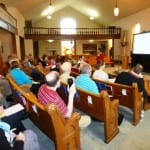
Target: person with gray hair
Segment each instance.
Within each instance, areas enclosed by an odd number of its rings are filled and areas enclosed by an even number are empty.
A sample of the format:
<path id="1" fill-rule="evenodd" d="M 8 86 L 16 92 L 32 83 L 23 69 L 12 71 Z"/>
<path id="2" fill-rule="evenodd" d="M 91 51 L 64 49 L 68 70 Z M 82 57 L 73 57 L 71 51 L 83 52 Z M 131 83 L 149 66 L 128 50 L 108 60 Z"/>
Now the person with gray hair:
<path id="1" fill-rule="evenodd" d="M 91 78 L 91 76 L 90 78 L 92 72 L 92 68 L 90 64 L 84 64 L 81 69 L 81 74 L 78 76 L 77 77 L 75 81 L 75 83 L 76 87 L 77 87 L 81 88 L 90 92 L 92 92 L 96 94 L 99 94 L 99 92 L 98 88 L 96 84 Z"/>
<path id="2" fill-rule="evenodd" d="M 71 71 L 71 68 L 72 66 L 70 62 L 64 62 L 61 66 L 61 70 L 60 81 L 65 82 L 63 83 L 67 83 L 67 82 L 70 77 L 73 81 L 74 83 L 75 79 L 74 77 L 70 75 Z"/>

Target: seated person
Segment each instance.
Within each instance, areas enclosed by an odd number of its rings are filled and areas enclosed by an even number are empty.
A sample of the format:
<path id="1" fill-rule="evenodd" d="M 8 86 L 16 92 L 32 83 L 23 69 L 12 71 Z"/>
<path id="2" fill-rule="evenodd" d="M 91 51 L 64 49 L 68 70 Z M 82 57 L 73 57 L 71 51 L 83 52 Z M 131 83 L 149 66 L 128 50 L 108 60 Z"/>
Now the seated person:
<path id="1" fill-rule="evenodd" d="M 59 73 L 59 67 L 56 63 L 55 59 L 53 58 L 51 58 L 50 61 L 50 71 L 58 71 Z"/>
<path id="2" fill-rule="evenodd" d="M 3 105 L 6 109 L 9 105 L 9 104 L 6 100 L 2 93 L 0 91 L 0 104 L 4 104 Z"/>
<path id="3" fill-rule="evenodd" d="M 40 150 L 40 147 L 38 138 L 35 132 L 31 130 L 25 130 L 24 132 L 20 132 L 17 134 L 13 133 L 9 128 L 10 128 L 8 123 L 3 122 L 1 123 L 0 132 L 0 149 L 7 150 Z M 9 132 L 10 134 L 10 135 L 5 133 Z M 12 142 L 11 140 L 13 140 L 13 144 Z"/>
<path id="4" fill-rule="evenodd" d="M 36 67 L 34 62 L 31 56 L 33 56 L 29 54 L 29 56 L 26 56 L 26 57 L 23 62 L 23 70 L 25 70 L 25 71 L 28 75 L 32 77 L 33 80 L 39 82 L 37 81 L 41 82 L 44 81 L 44 76 L 40 73 Z"/>
<path id="5" fill-rule="evenodd" d="M 5 133 L 3 129 L 1 127 L 0 130 L 0 142 L 1 140 L 0 145 L 0 149 L 7 150 L 24 150 L 24 146 L 25 136 L 24 137 L 23 133 L 19 133 L 19 134 L 15 136 L 15 140 L 13 146 L 12 148 L 12 146 L 7 139 L 5 135 Z"/>
<path id="6" fill-rule="evenodd" d="M 18 57 L 17 57 L 16 53 L 14 53 L 9 56 L 9 61 L 8 59 L 10 67 L 12 65 L 10 64 L 14 61 L 17 61 L 19 65 L 20 61 Z"/>
<path id="7" fill-rule="evenodd" d="M 1 120 L 0 121 L 1 121 L 5 122 L 9 124 L 11 128 L 12 129 L 16 128 L 15 133 L 19 133 L 20 131 L 24 131 L 25 129 L 25 128 L 22 123 L 21 121 L 27 118 L 28 117 L 28 113 L 27 115 L 24 110 L 22 110 L 8 116 L 5 116 L 4 109 L 5 111 L 5 107 L 3 102 L 0 102 L 0 116 Z"/>
<path id="8" fill-rule="evenodd" d="M 21 85 L 24 84 L 32 84 L 32 81 L 29 77 L 24 71 L 19 68 L 19 65 L 17 61 L 13 61 L 11 64 L 10 76 L 11 75 L 13 77 L 17 84 Z"/>
<path id="9" fill-rule="evenodd" d="M 65 105 L 64 101 L 59 95 L 56 90 L 60 87 L 59 73 L 55 71 L 52 71 L 45 76 L 45 81 L 46 83 L 41 86 L 38 93 L 38 100 L 44 105 L 45 105 L 50 102 L 55 104 L 57 106 L 64 117 L 67 118 L 71 116 L 73 109 L 73 105 L 74 95 L 76 91 L 75 89 L 75 85 L 73 84 L 68 90 L 69 95 L 68 98 L 68 103 L 66 107 L 66 103 Z"/>
<path id="10" fill-rule="evenodd" d="M 132 69 L 131 71 L 127 72 L 121 72 L 117 77 L 115 81 L 117 83 L 125 84 L 128 85 L 132 85 L 133 82 L 136 82 L 138 84 L 138 88 L 139 92 L 142 92 L 144 98 L 148 98 L 149 102 L 150 100 L 150 94 L 149 96 L 145 88 L 143 77 L 142 75 L 143 67 L 141 64 L 136 64 Z"/>
<path id="11" fill-rule="evenodd" d="M 77 62 L 77 63 L 79 67 L 79 71 L 81 69 L 83 65 L 87 63 L 87 62 L 84 56 L 82 56 L 84 55 L 80 56 L 78 61 Z"/>
<path id="12" fill-rule="evenodd" d="M 96 65 L 96 69 L 93 74 L 92 76 L 95 80 L 96 79 L 107 81 L 109 80 L 109 77 L 107 73 L 103 70 L 105 67 L 105 62 L 103 60 L 99 60 L 101 61 L 98 61 Z M 96 82 L 96 83 L 98 87 L 100 92 L 102 89 L 107 89 L 107 85 L 103 84 L 105 83 Z"/>
<path id="13" fill-rule="evenodd" d="M 26 84 L 32 85 L 31 86 L 31 91 L 35 94 L 37 94 L 39 88 L 43 82 L 42 80 L 41 83 L 36 81 L 34 81 L 31 79 L 30 78 L 24 71 L 19 68 L 19 65 L 17 61 L 13 61 L 11 65 L 10 75 L 13 77 L 17 84 L 21 85 Z M 29 91 L 29 88 L 26 88 L 23 90 L 28 91 Z"/>
<path id="14" fill-rule="evenodd" d="M 103 70 L 105 67 L 105 62 L 102 60 L 98 61 L 98 63 L 96 65 L 96 69 L 93 74 L 92 76 L 93 78 L 103 80 L 108 81 L 109 77 L 107 73 Z"/>
<path id="15" fill-rule="evenodd" d="M 42 56 L 43 57 L 38 59 L 38 63 L 42 65 L 44 69 L 45 68 L 49 68 L 50 66 L 49 62 L 48 61 L 48 55 L 45 54 Z"/>
<path id="16" fill-rule="evenodd" d="M 8 100 L 10 100 L 10 99 L 12 95 L 12 91 L 10 85 L 8 81 L 4 76 L 0 75 L 0 89 L 4 97 Z"/>
<path id="17" fill-rule="evenodd" d="M 72 65 L 71 71 L 76 73 L 80 73 L 79 66 L 81 64 L 77 64 L 77 62 L 73 62 Z"/>
<path id="18" fill-rule="evenodd" d="M 81 88 L 90 92 L 92 92 L 96 94 L 99 94 L 99 92 L 98 88 L 96 84 L 91 78 L 91 76 L 90 78 L 92 72 L 92 68 L 90 64 L 86 64 L 82 66 L 80 75 L 76 77 L 75 83 L 76 87 L 77 87 Z"/>
<path id="19" fill-rule="evenodd" d="M 64 62 L 61 66 L 61 72 L 62 72 L 60 76 L 60 81 L 61 81 L 67 84 L 68 79 L 71 78 L 72 78 L 74 82 L 75 80 L 75 78 L 74 77 L 70 75 L 71 71 L 71 68 L 72 66 L 70 62 Z"/>

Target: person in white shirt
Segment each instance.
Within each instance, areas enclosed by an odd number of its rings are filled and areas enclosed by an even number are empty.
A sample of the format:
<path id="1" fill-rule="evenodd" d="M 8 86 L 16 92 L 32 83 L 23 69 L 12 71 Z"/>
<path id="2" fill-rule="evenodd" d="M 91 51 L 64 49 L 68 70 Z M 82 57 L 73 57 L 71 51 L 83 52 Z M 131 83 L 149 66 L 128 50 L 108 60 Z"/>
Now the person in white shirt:
<path id="1" fill-rule="evenodd" d="M 93 78 L 107 81 L 109 78 L 108 74 L 103 70 L 105 67 L 105 62 L 102 60 L 98 61 L 98 62 L 96 66 L 96 69 L 93 74 L 92 76 Z"/>

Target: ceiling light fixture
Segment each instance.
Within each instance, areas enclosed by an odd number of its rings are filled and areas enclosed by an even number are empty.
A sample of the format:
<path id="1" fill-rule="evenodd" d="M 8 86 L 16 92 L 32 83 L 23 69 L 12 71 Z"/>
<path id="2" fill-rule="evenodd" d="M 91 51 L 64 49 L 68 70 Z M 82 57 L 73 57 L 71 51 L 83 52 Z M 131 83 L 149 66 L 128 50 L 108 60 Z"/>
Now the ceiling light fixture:
<path id="1" fill-rule="evenodd" d="M 50 1 L 48 8 L 47 12 L 48 11 L 47 19 L 51 19 L 52 18 L 52 14 L 54 9 L 52 6 L 51 0 Z"/>
<path id="2" fill-rule="evenodd" d="M 90 16 L 89 18 L 90 20 L 94 20 L 96 18 L 94 16 Z"/>
<path id="3" fill-rule="evenodd" d="M 114 16 L 118 16 L 119 14 L 119 9 L 117 4 L 117 0 L 116 0 L 116 4 L 114 10 Z"/>

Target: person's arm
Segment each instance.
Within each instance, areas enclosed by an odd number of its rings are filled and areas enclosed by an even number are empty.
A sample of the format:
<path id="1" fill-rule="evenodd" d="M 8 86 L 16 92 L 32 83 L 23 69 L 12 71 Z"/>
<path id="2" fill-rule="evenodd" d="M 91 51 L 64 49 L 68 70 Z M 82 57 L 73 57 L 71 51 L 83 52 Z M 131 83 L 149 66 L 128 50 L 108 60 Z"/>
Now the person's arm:
<path id="1" fill-rule="evenodd" d="M 9 143 L 6 138 L 4 131 L 0 128 L 0 148 L 4 150 L 11 150 L 12 149 Z"/>
<path id="2" fill-rule="evenodd" d="M 0 148 L 4 150 L 23 150 L 23 148 L 25 137 L 23 134 L 24 133 L 19 133 L 16 137 L 16 139 L 13 147 L 12 148 L 9 142 L 8 142 L 4 132 L 0 127 Z"/>
<path id="3" fill-rule="evenodd" d="M 67 105 L 68 111 L 66 115 L 67 118 L 71 117 L 73 110 L 73 104 L 74 96 L 76 91 L 75 86 L 74 82 L 70 88 L 68 86 L 68 94 L 69 92 L 68 100 L 68 104 Z"/>
<path id="4" fill-rule="evenodd" d="M 23 133 L 21 131 L 17 136 L 16 134 L 16 138 L 14 143 L 13 150 L 23 150 L 24 149 L 24 145 L 25 137 Z"/>
<path id="5" fill-rule="evenodd" d="M 21 76 L 22 76 L 23 83 L 26 84 L 31 84 L 32 83 L 32 79 L 31 81 L 29 77 L 23 70 L 21 70 L 22 72 Z"/>

